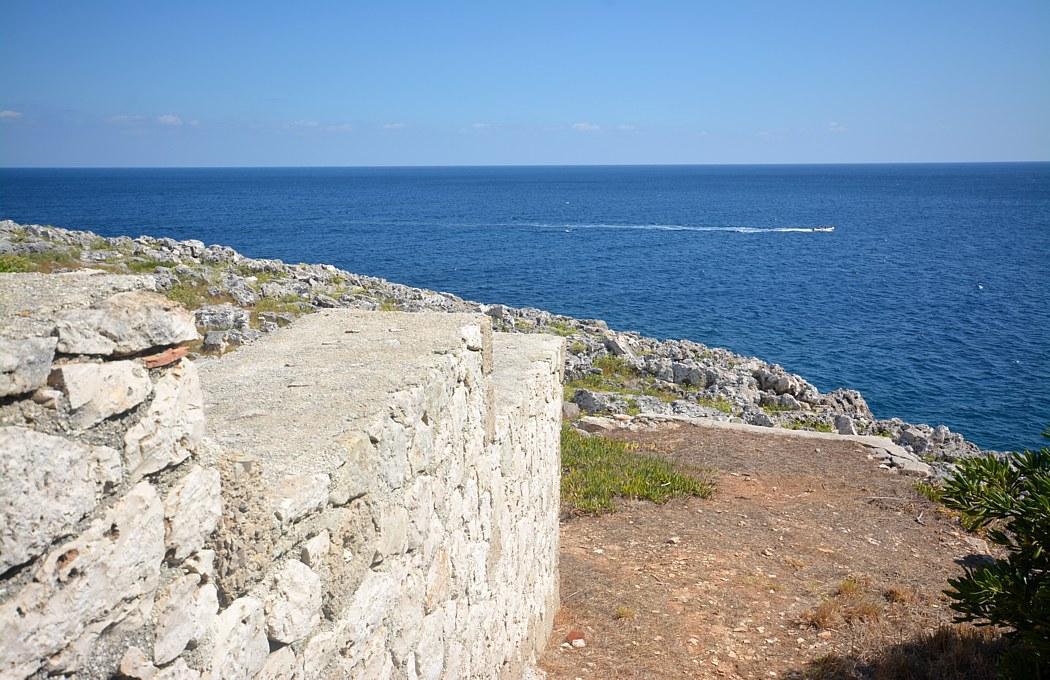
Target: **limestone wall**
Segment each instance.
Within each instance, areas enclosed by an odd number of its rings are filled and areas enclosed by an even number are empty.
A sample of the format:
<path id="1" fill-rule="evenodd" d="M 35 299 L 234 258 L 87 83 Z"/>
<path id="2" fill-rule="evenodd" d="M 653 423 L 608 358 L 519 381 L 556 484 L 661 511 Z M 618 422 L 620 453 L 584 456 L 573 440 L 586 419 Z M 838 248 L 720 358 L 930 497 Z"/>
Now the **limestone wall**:
<path id="1" fill-rule="evenodd" d="M 197 334 L 189 313 L 148 292 L 149 277 L 0 276 L 0 678 L 47 676 L 158 678 L 521 678 L 533 673 L 531 662 L 546 640 L 557 603 L 558 450 L 562 340 L 551 337 L 494 335 L 485 316 L 327 312 L 306 317 L 259 342 L 222 358 L 193 363 L 183 356 Z"/>

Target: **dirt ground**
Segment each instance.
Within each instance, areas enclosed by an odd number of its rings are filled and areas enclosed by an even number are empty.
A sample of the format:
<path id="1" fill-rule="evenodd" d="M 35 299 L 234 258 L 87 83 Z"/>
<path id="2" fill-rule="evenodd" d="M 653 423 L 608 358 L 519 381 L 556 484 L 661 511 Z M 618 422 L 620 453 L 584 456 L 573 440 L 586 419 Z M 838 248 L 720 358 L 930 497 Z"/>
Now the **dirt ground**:
<path id="1" fill-rule="evenodd" d="M 914 645 L 924 631 L 932 631 L 952 620 L 944 591 L 948 577 L 962 572 L 957 560 L 972 559 L 986 548 L 914 490 L 915 479 L 879 469 L 861 445 L 846 441 L 809 440 L 670 424 L 642 432 L 622 432 L 612 436 L 637 442 L 640 448 L 684 464 L 708 469 L 718 485 L 712 498 L 676 500 L 662 506 L 644 502 L 625 502 L 618 512 L 604 516 L 566 518 L 561 529 L 561 612 L 541 665 L 552 679 L 897 677 L 869 661 L 889 647 Z M 585 646 L 573 646 L 565 641 L 582 636 Z"/>

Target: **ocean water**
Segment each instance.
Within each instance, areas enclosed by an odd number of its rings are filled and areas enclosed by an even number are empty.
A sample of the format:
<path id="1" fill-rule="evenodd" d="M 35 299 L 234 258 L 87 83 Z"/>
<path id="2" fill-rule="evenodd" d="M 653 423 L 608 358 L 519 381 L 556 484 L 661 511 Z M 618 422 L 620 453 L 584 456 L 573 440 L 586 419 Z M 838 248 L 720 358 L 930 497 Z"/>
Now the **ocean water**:
<path id="1" fill-rule="evenodd" d="M 453 292 L 468 299 L 538 307 L 574 316 L 604 318 L 614 327 L 660 337 L 683 337 L 776 361 L 825 390 L 847 385 L 863 392 L 877 416 L 948 425 L 986 448 L 1014 449 L 1041 445 L 1039 433 L 1050 421 L 1050 163 L 945 165 L 236 169 L 0 169 L 0 218 L 93 230 L 105 235 L 147 234 L 231 245 L 249 256 L 327 263 L 408 284 Z"/>

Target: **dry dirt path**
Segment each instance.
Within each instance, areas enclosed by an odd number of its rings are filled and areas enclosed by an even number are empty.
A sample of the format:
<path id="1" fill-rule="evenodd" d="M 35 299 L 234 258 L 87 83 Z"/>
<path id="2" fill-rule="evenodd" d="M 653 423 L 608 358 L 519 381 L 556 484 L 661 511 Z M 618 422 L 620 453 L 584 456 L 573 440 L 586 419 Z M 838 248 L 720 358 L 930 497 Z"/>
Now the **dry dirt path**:
<path id="1" fill-rule="evenodd" d="M 915 479 L 880 470 L 860 444 L 844 441 L 817 441 L 669 424 L 645 431 L 614 434 L 664 457 L 711 470 L 718 486 L 712 498 L 679 500 L 660 506 L 644 502 L 625 503 L 619 512 L 601 517 L 576 517 L 563 520 L 561 532 L 562 609 L 542 664 L 553 679 L 853 677 L 847 669 L 864 668 L 863 676 L 896 677 L 889 668 L 864 666 L 878 652 L 893 648 L 923 654 L 907 642 L 952 620 L 943 591 L 948 576 L 961 572 L 957 561 L 980 551 L 982 543 L 963 534 L 954 522 L 914 490 Z M 577 648 L 562 643 L 581 633 L 587 646 Z M 980 677 L 980 669 L 969 668 L 969 677 Z"/>

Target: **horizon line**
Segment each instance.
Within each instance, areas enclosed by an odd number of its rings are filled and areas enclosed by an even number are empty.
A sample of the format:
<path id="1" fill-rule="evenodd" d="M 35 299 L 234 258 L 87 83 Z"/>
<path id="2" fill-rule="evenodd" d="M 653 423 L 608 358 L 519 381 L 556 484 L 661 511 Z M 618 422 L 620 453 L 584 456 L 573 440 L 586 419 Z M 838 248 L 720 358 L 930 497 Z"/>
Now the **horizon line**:
<path id="1" fill-rule="evenodd" d="M 0 170 L 133 170 L 222 169 L 389 169 L 490 168 L 536 168 L 553 167 L 598 168 L 625 167 L 781 167 L 816 166 L 820 167 L 835 166 L 966 165 L 1048 164 L 1050 159 L 1040 160 L 949 161 L 862 161 L 840 162 L 721 162 L 699 163 L 686 162 L 678 163 L 523 163 L 459 164 L 414 164 L 344 165 L 328 164 L 306 165 L 91 165 L 41 165 L 15 166 L 0 165 Z"/>

